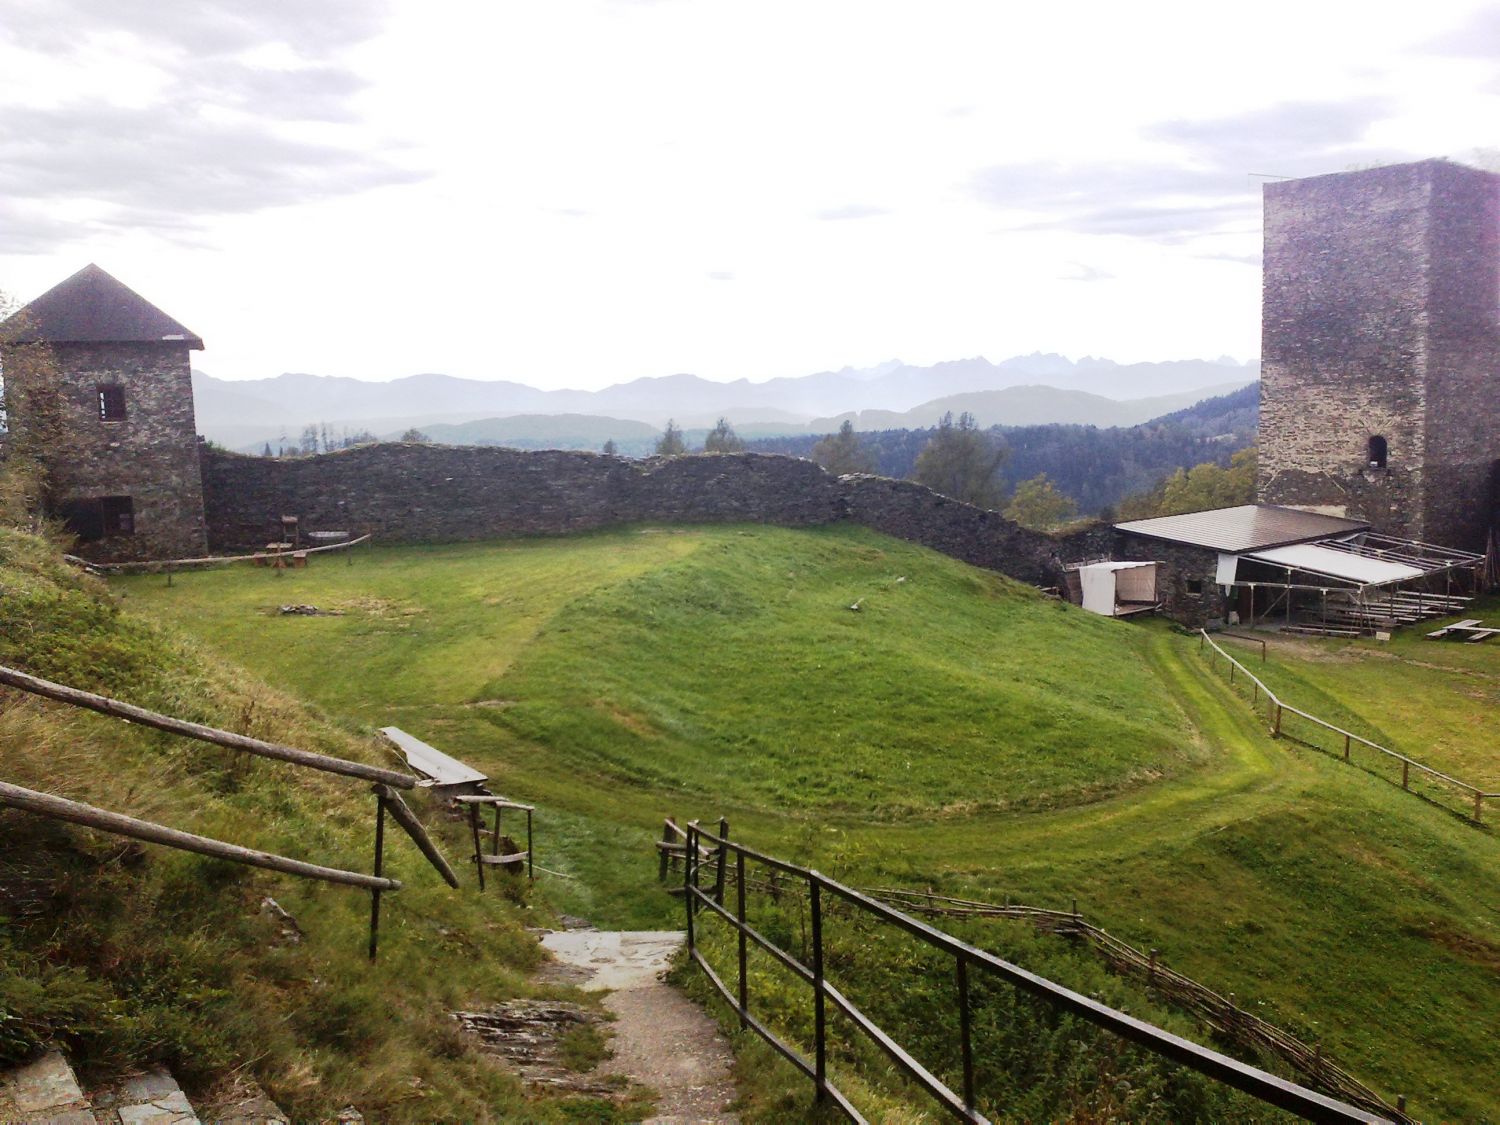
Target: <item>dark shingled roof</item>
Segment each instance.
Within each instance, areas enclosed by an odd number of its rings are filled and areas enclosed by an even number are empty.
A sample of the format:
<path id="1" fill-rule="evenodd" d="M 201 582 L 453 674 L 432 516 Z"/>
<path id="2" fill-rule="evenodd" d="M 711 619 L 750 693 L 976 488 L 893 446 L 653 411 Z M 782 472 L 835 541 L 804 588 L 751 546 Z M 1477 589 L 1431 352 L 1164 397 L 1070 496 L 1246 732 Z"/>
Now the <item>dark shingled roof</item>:
<path id="1" fill-rule="evenodd" d="M 1245 505 L 1235 507 L 1125 522 L 1114 525 L 1119 531 L 1231 553 L 1260 550 L 1330 537 L 1369 528 L 1368 522 L 1337 517 L 1273 505 Z"/>
<path id="2" fill-rule="evenodd" d="M 202 339 L 97 266 L 91 264 L 37 298 L 0 325 L 0 338 L 10 343 L 28 343 L 43 340 L 50 343 L 146 343 L 179 342 L 195 351 L 205 348 Z"/>

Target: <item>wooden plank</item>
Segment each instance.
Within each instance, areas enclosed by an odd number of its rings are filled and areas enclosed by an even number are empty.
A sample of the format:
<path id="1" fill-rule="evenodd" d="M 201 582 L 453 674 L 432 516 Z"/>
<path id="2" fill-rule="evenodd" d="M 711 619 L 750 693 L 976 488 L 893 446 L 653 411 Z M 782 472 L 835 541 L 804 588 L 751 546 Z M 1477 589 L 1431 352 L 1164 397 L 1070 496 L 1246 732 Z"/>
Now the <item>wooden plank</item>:
<path id="1" fill-rule="evenodd" d="M 206 742 L 327 772 L 408 789 L 417 785 L 414 777 L 394 771 L 252 738 L 164 715 L 107 697 L 58 684 L 6 667 L 0 667 L 0 683 L 41 696 L 131 722 Z"/>
<path id="2" fill-rule="evenodd" d="M 321 866 L 184 832 L 70 800 L 0 782 L 0 804 L 94 829 L 229 861 L 327 882 L 375 890 L 399 890 L 402 884 L 396 880 Z"/>
<path id="3" fill-rule="evenodd" d="M 529 853 L 524 851 L 505 855 L 482 855 L 478 857 L 480 863 L 487 866 L 507 866 L 525 862 Z"/>
<path id="4" fill-rule="evenodd" d="M 486 805 L 525 811 L 535 811 L 535 806 L 514 802 L 502 797 L 490 795 L 459 795 L 452 799 L 456 802 L 469 805 Z"/>
<path id="5" fill-rule="evenodd" d="M 397 727 L 380 728 L 379 733 L 399 749 L 406 759 L 410 768 L 441 785 L 482 784 L 488 777 L 462 762 L 440 751 Z"/>

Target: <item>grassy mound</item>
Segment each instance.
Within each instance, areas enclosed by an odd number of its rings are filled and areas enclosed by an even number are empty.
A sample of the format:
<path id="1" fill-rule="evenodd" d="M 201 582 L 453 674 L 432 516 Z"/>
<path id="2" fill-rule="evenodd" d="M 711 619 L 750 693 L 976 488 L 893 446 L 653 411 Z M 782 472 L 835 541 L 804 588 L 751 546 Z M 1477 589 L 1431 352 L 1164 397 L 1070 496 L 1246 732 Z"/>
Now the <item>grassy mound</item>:
<path id="1" fill-rule="evenodd" d="M 1495 950 L 1500 948 L 1500 841 L 1372 777 L 1268 733 L 1187 640 L 1166 629 L 1097 619 L 940 556 L 857 529 L 712 528 L 376 552 L 283 575 L 245 570 L 128 580 L 129 605 L 178 621 L 274 682 L 360 724 L 397 724 L 489 772 L 503 790 L 541 802 L 539 862 L 577 877 L 551 892 L 569 911 L 623 927 L 680 924 L 678 907 L 655 887 L 651 840 L 664 814 L 730 817 L 736 836 L 861 885 L 892 884 L 1065 908 L 1073 898 L 1092 921 L 1278 1022 L 1428 1119 L 1500 1120 L 1494 1077 Z M 1088 967 L 1061 959 L 1046 968 L 1072 987 L 1094 988 Z M 1421 684 L 1396 678 L 1387 687 L 1408 706 L 1421 709 Z M 312 603 L 341 616 L 279 617 L 281 602 Z M 947 1004 L 937 985 L 912 992 L 917 1007 Z M 756 1105 L 780 1104 L 763 1086 Z"/>
<path id="2" fill-rule="evenodd" d="M 63 1044 L 87 1073 L 162 1061 L 198 1093 L 232 1072 L 251 1072 L 296 1119 L 326 1119 L 351 1102 L 376 1120 L 610 1120 L 603 1106 L 530 1100 L 516 1081 L 461 1040 L 447 1011 L 530 993 L 526 978 L 540 954 L 526 927 L 537 915 L 522 898 L 449 891 L 402 836 L 387 834 L 387 871 L 406 884 L 385 900 L 380 961 L 364 959 L 370 900 L 357 890 L 285 877 L 78 829 L 14 810 L 0 810 L 0 1063 L 23 1059 L 45 1042 Z M 369 870 L 374 800 L 365 785 L 145 730 L 0 688 L 0 774 L 5 780 L 221 839 L 346 869 Z M 121 612 L 103 585 L 64 566 L 43 541 L 0 530 L 0 662 L 199 721 L 346 757 L 381 761 L 371 742 L 173 633 Z M 271 895 L 296 919 L 304 937 L 293 942 L 262 904 Z M 450 831 L 449 856 L 462 855 L 459 833 Z"/>

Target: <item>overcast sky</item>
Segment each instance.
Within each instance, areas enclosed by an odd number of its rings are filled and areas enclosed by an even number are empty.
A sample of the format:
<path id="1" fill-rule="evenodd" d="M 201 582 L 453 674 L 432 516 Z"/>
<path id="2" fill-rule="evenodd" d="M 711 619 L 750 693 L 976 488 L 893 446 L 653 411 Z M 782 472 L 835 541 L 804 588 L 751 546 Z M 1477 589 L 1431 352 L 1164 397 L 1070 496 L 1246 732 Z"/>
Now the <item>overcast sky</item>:
<path id="1" fill-rule="evenodd" d="M 795 375 L 898 357 L 914 363 L 1045 350 L 1137 360 L 1258 354 L 1260 175 L 1306 175 L 1432 155 L 1493 162 L 1500 142 L 1500 6 L 1466 2 L 1052 3 L 782 0 L 0 0 L 0 289 L 27 300 L 93 260 L 206 338 L 200 369 L 232 379 L 299 371 L 382 379 L 425 371 L 580 388 L 687 370 L 714 379 Z"/>

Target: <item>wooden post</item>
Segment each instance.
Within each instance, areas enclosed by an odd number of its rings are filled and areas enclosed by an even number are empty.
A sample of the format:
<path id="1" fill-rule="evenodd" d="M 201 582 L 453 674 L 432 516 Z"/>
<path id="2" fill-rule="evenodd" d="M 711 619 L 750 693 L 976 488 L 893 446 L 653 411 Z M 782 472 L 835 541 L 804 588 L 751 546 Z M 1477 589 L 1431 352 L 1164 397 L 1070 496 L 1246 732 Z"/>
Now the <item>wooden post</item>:
<path id="1" fill-rule="evenodd" d="M 1408 760 L 1403 759 L 1403 778 L 1402 783 L 1403 789 L 1409 789 L 1409 772 L 1410 764 Z"/>
<path id="2" fill-rule="evenodd" d="M 533 810 L 529 807 L 526 811 L 527 823 L 527 865 L 528 879 L 534 882 L 534 857 L 533 834 Z"/>
<path id="3" fill-rule="evenodd" d="M 1344 751 L 1343 755 L 1344 761 L 1348 762 L 1350 759 L 1351 737 L 1348 733 L 1345 733 L 1344 740 Z"/>
<path id="4" fill-rule="evenodd" d="M 737 886 L 738 982 L 739 1021 L 742 1030 L 748 1028 L 748 1005 L 747 948 L 746 877 L 744 852 L 736 852 Z"/>
<path id="5" fill-rule="evenodd" d="M 1275 719 L 1275 723 L 1273 731 L 1273 737 L 1278 739 L 1281 735 L 1282 717 L 1283 707 L 1278 703 L 1276 708 Z"/>
<path id="6" fill-rule="evenodd" d="M 1482 823 L 1482 805 L 1484 794 L 1476 791 L 1474 798 L 1474 818 L 1476 822 Z"/>
<path id="7" fill-rule="evenodd" d="M 662 836 L 662 844 L 672 844 L 677 833 L 673 831 L 676 826 L 673 817 L 667 816 L 664 820 L 664 824 Z M 665 881 L 669 870 L 670 862 L 670 853 L 664 848 L 660 851 L 659 864 L 659 871 L 658 875 L 659 881 Z"/>
<path id="8" fill-rule="evenodd" d="M 473 861 L 477 870 L 479 888 L 482 893 L 485 888 L 485 881 L 478 806 L 474 804 L 469 804 L 470 822 L 474 851 Z"/>
<path id="9" fill-rule="evenodd" d="M 432 866 L 436 869 L 447 884 L 454 889 L 459 888 L 459 880 L 410 808 L 396 791 L 377 783 L 373 790 L 385 800 L 390 815 L 409 836 Z"/>
<path id="10" fill-rule="evenodd" d="M 386 804 L 385 798 L 377 790 L 377 815 L 374 850 L 374 864 L 373 875 L 378 878 L 383 874 L 383 846 Z M 369 961 L 374 962 L 377 956 L 381 890 L 377 888 L 371 891 L 371 914 L 369 948 Z"/>
<path id="11" fill-rule="evenodd" d="M 1148 979 L 1148 984 L 1153 984 L 1154 982 L 1158 956 L 1158 951 L 1155 947 L 1149 950 Z"/>
<path id="12" fill-rule="evenodd" d="M 826 1052 L 826 1005 L 822 937 L 821 888 L 817 875 L 814 871 L 809 878 L 809 890 L 812 934 L 815 1050 L 815 1101 L 821 1105 L 827 1101 Z"/>

